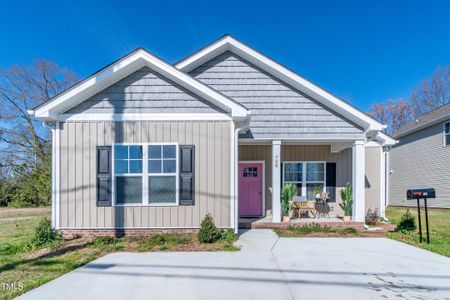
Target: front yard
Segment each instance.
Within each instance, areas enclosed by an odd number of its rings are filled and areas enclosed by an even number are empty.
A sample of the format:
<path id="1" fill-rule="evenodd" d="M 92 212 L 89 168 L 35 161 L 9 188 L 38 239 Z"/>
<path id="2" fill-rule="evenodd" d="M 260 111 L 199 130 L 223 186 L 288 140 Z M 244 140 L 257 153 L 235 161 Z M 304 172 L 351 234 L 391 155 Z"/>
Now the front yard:
<path id="1" fill-rule="evenodd" d="M 158 234 L 147 237 L 99 238 L 93 239 L 81 238 L 70 241 L 57 241 L 44 247 L 35 247 L 30 242 L 34 229 L 42 218 L 50 218 L 50 208 L 24 209 L 14 209 L 0 208 L 0 299 L 11 299 L 102 256 L 115 251 L 130 251 L 134 252 L 153 251 L 234 251 L 239 249 L 233 246 L 234 236 L 230 236 L 211 244 L 203 244 L 199 242 L 196 234 Z"/>
<path id="2" fill-rule="evenodd" d="M 425 218 L 424 211 L 422 208 L 422 229 L 424 238 L 424 242 L 420 244 L 419 240 L 418 229 L 410 234 L 398 232 L 387 233 L 387 237 L 393 239 L 407 243 L 411 245 L 425 249 L 442 255 L 450 257 L 450 210 L 440 209 L 429 209 L 430 242 L 430 244 L 426 244 Z M 386 208 L 386 215 L 390 222 L 398 224 L 402 215 L 406 212 L 407 208 L 391 207 Z M 417 226 L 417 208 L 410 208 L 411 213 L 415 216 Z"/>
<path id="3" fill-rule="evenodd" d="M 33 246 L 30 242 L 35 228 L 39 221 L 50 216 L 50 208 L 22 209 L 10 209 L 0 208 L 0 299 L 11 299 L 19 295 L 111 252 L 122 251 L 138 252 L 155 251 L 231 251 L 239 250 L 233 245 L 234 235 L 211 244 L 203 244 L 198 241 L 196 234 L 161 234 L 145 237 L 101 238 L 81 238 L 70 241 L 57 241 L 44 247 Z M 397 240 L 443 255 L 450 257 L 450 210 L 430 209 L 429 214 L 430 218 L 431 244 L 420 243 L 417 232 L 408 233 L 390 232 L 386 234 L 388 238 Z M 357 230 L 350 228 L 334 228 L 314 224 L 304 227 L 295 227 L 275 230 L 279 236 L 288 237 L 364 237 L 381 235 Z M 392 223 L 397 224 L 407 208 L 397 208 L 389 207 L 387 211 L 387 216 Z M 410 209 L 416 219 L 416 210 Z"/>

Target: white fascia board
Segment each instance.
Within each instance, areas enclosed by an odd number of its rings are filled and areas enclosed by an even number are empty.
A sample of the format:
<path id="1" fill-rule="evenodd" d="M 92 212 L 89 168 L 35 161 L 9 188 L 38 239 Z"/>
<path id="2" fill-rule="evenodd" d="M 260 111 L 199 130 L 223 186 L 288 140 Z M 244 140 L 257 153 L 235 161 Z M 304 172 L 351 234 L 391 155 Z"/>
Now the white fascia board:
<path id="1" fill-rule="evenodd" d="M 115 122 L 124 121 L 151 121 L 155 120 L 159 121 L 172 120 L 220 120 L 229 121 L 233 119 L 226 114 L 216 113 L 124 113 L 120 114 L 114 113 L 80 113 L 78 114 L 62 114 L 58 115 L 58 121 L 117 121 Z"/>
<path id="2" fill-rule="evenodd" d="M 319 87 L 290 70 L 260 53 L 229 36 L 227 36 L 193 55 L 178 63 L 176 67 L 186 72 L 190 71 L 204 62 L 228 50 L 233 52 L 285 82 L 316 99 L 328 107 L 334 110 L 368 130 L 382 130 L 386 127 L 356 108 Z"/>
<path id="3" fill-rule="evenodd" d="M 221 104 L 226 107 L 230 108 L 232 117 L 241 118 L 246 118 L 250 113 L 247 109 L 225 96 L 161 60 L 144 50 L 140 49 L 134 53 L 81 83 L 80 85 L 62 94 L 50 102 L 35 110 L 35 116 L 39 118 L 45 118 L 49 119 L 58 114 L 80 103 L 90 96 L 100 91 L 142 67 L 147 66 L 153 70 L 168 78 L 209 101 L 216 104 Z"/>
<path id="4" fill-rule="evenodd" d="M 107 68 L 99 73 L 87 79 L 73 89 L 69 89 L 68 91 L 63 93 L 59 96 L 50 102 L 35 110 L 35 116 L 39 118 L 48 118 L 52 111 L 54 115 L 62 112 L 57 109 L 67 101 L 70 101 L 72 105 L 69 105 L 72 107 L 83 101 L 80 96 L 80 94 L 91 88 L 93 88 L 101 83 L 106 83 L 108 78 L 120 71 L 122 71 L 133 63 L 137 61 L 137 54 L 140 52 L 137 52 Z"/>
<path id="5" fill-rule="evenodd" d="M 380 131 L 380 132 L 377 133 L 377 139 L 381 141 L 381 145 L 384 146 L 392 146 L 398 143 L 398 140 L 395 140 L 395 139 Z"/>

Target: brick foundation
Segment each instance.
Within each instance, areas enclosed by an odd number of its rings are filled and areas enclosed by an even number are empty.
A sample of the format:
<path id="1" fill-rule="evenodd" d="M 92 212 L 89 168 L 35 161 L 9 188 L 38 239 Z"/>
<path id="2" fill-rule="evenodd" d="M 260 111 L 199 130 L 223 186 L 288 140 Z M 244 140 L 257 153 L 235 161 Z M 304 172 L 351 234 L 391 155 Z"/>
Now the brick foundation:
<path id="1" fill-rule="evenodd" d="M 165 233 L 197 233 L 199 229 L 193 228 L 155 228 L 144 228 L 140 229 L 62 229 L 58 230 L 62 233 L 64 239 L 71 239 L 83 237 L 97 237 L 101 236 L 110 237 L 139 236 L 146 236 L 154 234 Z"/>
<path id="2" fill-rule="evenodd" d="M 328 221 L 326 222 L 322 221 L 317 223 L 313 222 L 285 222 L 281 223 L 263 222 L 254 222 L 250 225 L 252 229 L 261 229 L 282 228 L 286 228 L 290 226 L 300 227 L 309 225 L 313 224 L 317 224 L 321 226 L 326 226 L 338 228 L 347 227 L 351 227 L 360 230 L 364 229 L 364 222 L 360 222 L 352 221 L 348 222 L 336 221 Z"/>

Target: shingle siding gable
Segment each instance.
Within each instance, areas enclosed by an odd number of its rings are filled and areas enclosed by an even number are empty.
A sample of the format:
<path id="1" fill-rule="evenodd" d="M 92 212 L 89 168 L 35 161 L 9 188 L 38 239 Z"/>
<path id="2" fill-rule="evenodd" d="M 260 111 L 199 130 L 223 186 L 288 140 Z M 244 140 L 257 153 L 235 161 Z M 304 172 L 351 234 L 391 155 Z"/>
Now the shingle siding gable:
<path id="1" fill-rule="evenodd" d="M 217 107 L 168 79 L 146 67 L 144 67 L 121 80 L 66 112 L 67 114 L 84 113 L 136 113 L 140 112 L 147 113 L 210 113 L 225 112 L 229 109 Z"/>
<path id="2" fill-rule="evenodd" d="M 216 57 L 190 72 L 192 76 L 229 97 L 241 103 L 251 111 L 250 124 L 250 131 L 247 135 L 254 138 L 285 138 L 289 139 L 302 138 L 363 138 L 363 129 L 351 122 L 286 84 L 280 81 L 253 64 L 228 51 Z"/>

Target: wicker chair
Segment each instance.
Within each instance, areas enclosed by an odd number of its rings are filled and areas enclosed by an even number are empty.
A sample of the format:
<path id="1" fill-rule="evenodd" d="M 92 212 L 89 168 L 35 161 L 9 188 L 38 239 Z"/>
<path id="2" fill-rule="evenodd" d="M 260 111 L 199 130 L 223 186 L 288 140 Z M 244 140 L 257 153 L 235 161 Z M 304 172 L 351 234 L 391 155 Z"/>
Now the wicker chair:
<path id="1" fill-rule="evenodd" d="M 310 211 L 315 219 L 316 215 L 315 201 L 293 201 L 292 204 L 293 213 L 293 217 L 297 217 L 300 218 L 302 213 L 307 213 L 309 218 L 309 215 Z"/>

